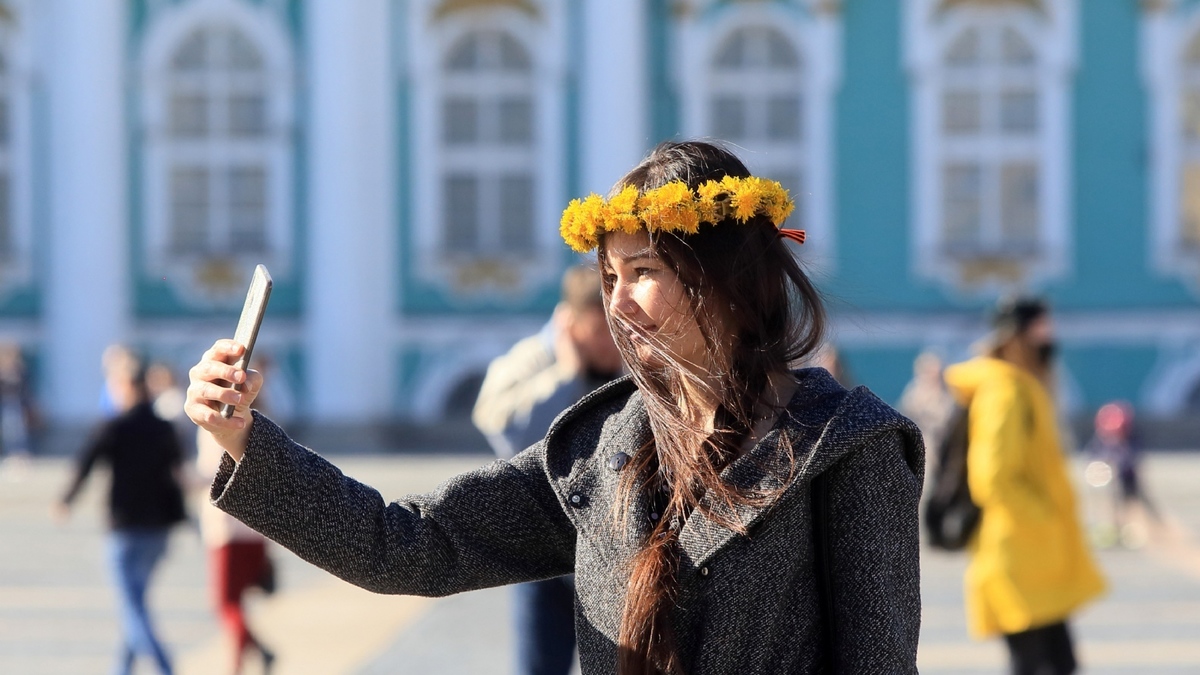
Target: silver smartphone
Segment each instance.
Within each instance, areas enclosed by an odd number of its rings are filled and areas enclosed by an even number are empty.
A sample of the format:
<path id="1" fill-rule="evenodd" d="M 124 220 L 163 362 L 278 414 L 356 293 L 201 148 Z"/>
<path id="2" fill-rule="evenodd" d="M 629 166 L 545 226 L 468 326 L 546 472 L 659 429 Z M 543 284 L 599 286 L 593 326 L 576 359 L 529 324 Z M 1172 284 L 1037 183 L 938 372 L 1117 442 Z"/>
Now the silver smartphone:
<path id="1" fill-rule="evenodd" d="M 255 269 L 234 336 L 234 341 L 244 346 L 245 350 L 241 358 L 233 366 L 243 371 L 247 369 L 271 292 L 273 284 L 271 276 L 264 265 L 258 264 Z M 233 414 L 236 406 L 224 404 L 221 409 L 222 417 L 229 419 Z M 241 385 L 235 385 L 235 389 L 241 390 Z"/>

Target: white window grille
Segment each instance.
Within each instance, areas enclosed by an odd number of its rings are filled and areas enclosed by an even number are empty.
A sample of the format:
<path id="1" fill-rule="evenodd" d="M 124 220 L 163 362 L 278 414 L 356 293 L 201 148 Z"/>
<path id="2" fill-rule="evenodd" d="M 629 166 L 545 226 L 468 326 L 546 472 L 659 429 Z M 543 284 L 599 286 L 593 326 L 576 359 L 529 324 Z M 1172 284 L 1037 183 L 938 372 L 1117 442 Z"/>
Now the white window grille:
<path id="1" fill-rule="evenodd" d="M 248 36 L 230 25 L 209 25 L 196 28 L 176 50 L 170 62 L 168 154 L 170 169 L 169 189 L 170 251 L 180 256 L 240 253 L 265 253 L 268 247 L 267 216 L 271 138 L 268 134 L 266 72 L 262 55 Z"/>
<path id="2" fill-rule="evenodd" d="M 779 3 L 739 3 L 731 5 L 713 0 L 682 0 L 674 22 L 678 48 L 672 50 L 672 72 L 679 84 L 684 137 L 709 137 L 728 142 L 753 174 L 776 179 L 788 189 L 797 204 L 787 226 L 808 230 L 808 241 L 799 251 L 809 265 L 824 271 L 833 270 L 836 232 L 833 204 L 834 101 L 840 78 L 841 49 L 840 14 L 834 3 L 802 0 L 798 9 Z"/>
<path id="3" fill-rule="evenodd" d="M 803 128 L 803 62 L 801 56 L 788 38 L 778 30 L 767 26 L 750 26 L 733 30 L 718 48 L 713 58 L 710 94 L 710 135 L 748 149 L 745 157 L 757 174 L 780 181 L 797 201 L 797 211 L 791 222 L 793 227 L 804 227 L 803 177 L 807 167 Z"/>
<path id="4" fill-rule="evenodd" d="M 443 215 L 442 252 L 446 257 L 458 259 L 497 255 L 521 258 L 535 249 L 535 117 L 533 65 L 529 52 L 512 36 L 500 30 L 475 30 L 464 35 L 448 49 L 443 62 L 442 123 L 442 180 Z"/>

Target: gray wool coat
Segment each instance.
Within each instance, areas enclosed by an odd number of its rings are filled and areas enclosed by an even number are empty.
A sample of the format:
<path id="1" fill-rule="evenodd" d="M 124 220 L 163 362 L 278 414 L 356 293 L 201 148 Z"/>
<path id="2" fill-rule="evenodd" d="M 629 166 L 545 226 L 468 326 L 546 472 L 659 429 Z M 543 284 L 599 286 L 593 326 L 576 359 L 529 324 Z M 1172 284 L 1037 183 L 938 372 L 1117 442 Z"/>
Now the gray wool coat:
<path id="1" fill-rule="evenodd" d="M 543 440 L 516 456 L 450 479 L 430 493 L 387 503 L 376 490 L 343 475 L 335 466 L 289 439 L 279 427 L 257 413 L 244 457 L 237 465 L 226 455 L 212 487 L 213 503 L 315 564 L 352 583 L 378 593 L 436 596 L 571 573 L 576 573 L 576 627 L 583 674 L 615 673 L 618 632 L 630 561 L 650 526 L 650 504 L 640 499 L 631 504 L 627 520 L 617 522 L 611 509 L 620 476 L 608 462 L 616 452 L 635 453 L 650 436 L 644 403 L 633 384 L 625 378 L 597 390 L 561 415 Z M 801 385 L 773 431 L 726 469 L 723 477 L 739 487 L 769 491 L 768 502 L 737 507 L 734 515 L 748 526 L 748 535 L 738 535 L 697 510 L 682 525 L 674 625 L 686 672 L 695 675 L 817 672 L 822 650 L 822 613 L 814 564 L 811 481 L 825 473 L 828 511 L 824 533 L 829 545 L 836 661 L 839 674 L 914 673 L 920 618 L 918 513 L 925 452 L 916 427 L 864 388 L 846 391 L 821 368 L 796 371 Z M 791 445 L 795 465 L 786 460 L 786 444 Z"/>

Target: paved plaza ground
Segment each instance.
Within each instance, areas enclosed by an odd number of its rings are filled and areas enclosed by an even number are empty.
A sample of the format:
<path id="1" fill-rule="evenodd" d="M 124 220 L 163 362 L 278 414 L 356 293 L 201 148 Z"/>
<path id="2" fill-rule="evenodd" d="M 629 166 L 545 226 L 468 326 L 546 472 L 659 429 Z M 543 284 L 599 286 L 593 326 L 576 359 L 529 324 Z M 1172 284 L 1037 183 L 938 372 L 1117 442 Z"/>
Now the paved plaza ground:
<path id="1" fill-rule="evenodd" d="M 276 675 L 503 674 L 510 672 L 512 632 L 507 624 L 509 595 L 505 589 L 486 590 L 438 600 L 373 595 L 337 580 L 276 548 L 281 588 L 275 596 L 251 600 L 252 622 L 264 640 L 279 652 Z M 50 519 L 49 506 L 66 483 L 69 465 L 62 459 L 39 460 L 19 471 L 9 466 L 0 471 L 0 673 L 7 675 L 82 675 L 108 673 L 117 642 L 114 602 L 103 565 L 103 475 L 95 477 L 68 523 L 59 526 Z M 1146 482 L 1172 523 L 1167 533 L 1139 550 L 1105 549 L 1098 556 L 1114 587 L 1109 596 L 1081 614 L 1075 625 L 1086 673 L 1099 675 L 1200 674 L 1200 538 L 1200 453 L 1151 453 L 1145 464 Z M 178 528 L 151 594 L 151 606 L 182 675 L 220 675 L 226 671 L 222 642 L 208 602 L 204 554 L 195 528 Z M 976 643 L 967 638 L 963 624 L 961 579 L 964 557 L 927 552 L 922 561 L 924 610 L 919 662 L 922 673 L 1001 674 L 1005 656 L 998 642 Z M 401 455 L 339 456 L 335 460 L 347 473 L 376 486 L 388 498 L 431 488 L 445 477 L 489 461 L 486 455 Z M 1085 493 L 1085 507 L 1096 513 L 1101 505 L 1098 494 Z M 145 663 L 139 673 L 153 672 Z"/>

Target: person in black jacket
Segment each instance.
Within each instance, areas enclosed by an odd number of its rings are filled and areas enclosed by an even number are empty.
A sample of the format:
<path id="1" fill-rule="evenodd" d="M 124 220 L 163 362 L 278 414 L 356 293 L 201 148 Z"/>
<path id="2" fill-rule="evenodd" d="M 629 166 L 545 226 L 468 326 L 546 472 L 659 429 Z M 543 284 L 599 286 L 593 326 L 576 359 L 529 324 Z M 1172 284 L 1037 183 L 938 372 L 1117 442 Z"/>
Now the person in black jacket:
<path id="1" fill-rule="evenodd" d="M 122 644 L 114 673 L 131 673 L 137 654 L 150 656 L 164 675 L 172 672 L 169 656 L 155 633 L 145 602 L 145 596 L 152 573 L 166 551 L 170 527 L 185 519 L 183 496 L 178 477 L 183 459 L 180 442 L 173 426 L 155 415 L 147 392 L 142 364 L 134 358 L 110 366 L 106 375 L 106 386 L 120 414 L 102 424 L 79 455 L 73 478 L 57 509 L 63 519 L 97 462 L 107 463 L 111 470 L 111 484 L 108 498 L 109 536 L 108 555 L 121 606 Z"/>

